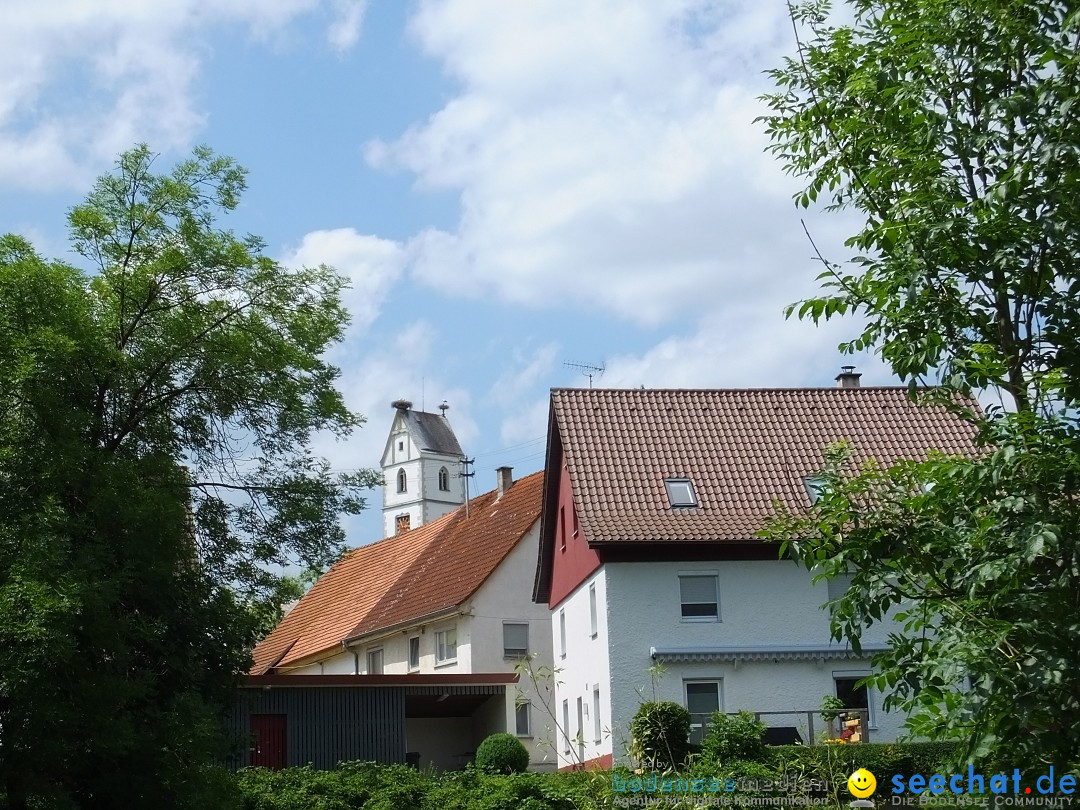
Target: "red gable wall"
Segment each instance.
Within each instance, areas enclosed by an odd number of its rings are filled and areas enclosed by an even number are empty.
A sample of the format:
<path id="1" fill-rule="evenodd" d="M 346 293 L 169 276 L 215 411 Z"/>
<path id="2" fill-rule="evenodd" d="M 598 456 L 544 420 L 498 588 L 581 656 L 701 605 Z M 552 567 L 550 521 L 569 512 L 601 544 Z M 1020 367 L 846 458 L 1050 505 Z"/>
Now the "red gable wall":
<path id="1" fill-rule="evenodd" d="M 583 529 L 577 526 L 576 515 L 567 467 L 564 459 L 561 465 L 558 492 L 558 510 L 556 516 L 555 540 L 554 544 L 551 589 L 548 606 L 553 609 L 566 598 L 602 564 L 597 552 L 589 547 Z"/>

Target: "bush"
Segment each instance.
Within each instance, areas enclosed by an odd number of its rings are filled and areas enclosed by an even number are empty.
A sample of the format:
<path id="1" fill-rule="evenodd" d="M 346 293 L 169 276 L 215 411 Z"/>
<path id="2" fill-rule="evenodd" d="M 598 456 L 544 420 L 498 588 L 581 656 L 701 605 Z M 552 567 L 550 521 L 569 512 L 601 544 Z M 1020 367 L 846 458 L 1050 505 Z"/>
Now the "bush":
<path id="1" fill-rule="evenodd" d="M 646 766 L 658 770 L 666 770 L 679 767 L 683 764 L 689 751 L 690 715 L 687 709 L 674 701 L 644 702 L 639 708 L 631 722 L 630 729 L 633 739 L 633 752 Z"/>
<path id="2" fill-rule="evenodd" d="M 744 710 L 733 716 L 717 712 L 712 717 L 707 734 L 702 745 L 702 755 L 718 763 L 726 763 L 737 760 L 742 761 L 762 762 L 768 758 L 768 749 L 763 739 L 766 728 L 765 724 L 756 719 L 752 713 Z"/>
<path id="3" fill-rule="evenodd" d="M 503 732 L 490 735 L 481 743 L 476 752 L 475 763 L 478 768 L 490 772 L 508 774 L 521 772 L 526 770 L 529 764 L 529 753 L 523 744 L 514 736 L 508 733 Z"/>
<path id="4" fill-rule="evenodd" d="M 875 775 L 879 787 L 890 782 L 894 775 L 948 773 L 958 748 L 958 743 L 940 742 L 921 743 L 864 743 L 848 745 L 776 746 L 771 749 L 771 758 L 776 767 L 787 776 L 792 778 L 826 780 L 831 788 L 827 794 L 844 802 L 850 798 L 846 792 L 846 780 L 851 773 L 860 768 L 865 768 Z"/>

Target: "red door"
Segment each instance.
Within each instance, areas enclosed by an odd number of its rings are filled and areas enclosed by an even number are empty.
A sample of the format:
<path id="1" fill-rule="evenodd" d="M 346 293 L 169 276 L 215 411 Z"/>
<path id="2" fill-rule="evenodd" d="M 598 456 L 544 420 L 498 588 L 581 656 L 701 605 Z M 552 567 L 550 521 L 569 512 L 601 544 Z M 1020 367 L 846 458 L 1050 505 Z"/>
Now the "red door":
<path id="1" fill-rule="evenodd" d="M 249 765 L 274 769 L 283 769 L 287 766 L 286 745 L 286 714 L 251 714 L 250 719 L 250 729 L 253 742 Z"/>

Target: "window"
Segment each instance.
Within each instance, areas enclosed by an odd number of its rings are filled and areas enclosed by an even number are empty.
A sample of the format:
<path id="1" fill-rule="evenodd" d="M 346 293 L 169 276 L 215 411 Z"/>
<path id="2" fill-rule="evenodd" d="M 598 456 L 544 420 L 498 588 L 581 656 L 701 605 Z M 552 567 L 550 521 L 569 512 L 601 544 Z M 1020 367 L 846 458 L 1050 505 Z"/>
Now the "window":
<path id="1" fill-rule="evenodd" d="M 446 467 L 441 467 L 438 473 L 438 486 L 440 491 L 448 492 L 450 490 L 449 479 L 449 473 Z"/>
<path id="2" fill-rule="evenodd" d="M 576 508 L 572 508 L 572 514 L 573 536 L 577 537 L 579 533 L 579 522 Z"/>
<path id="3" fill-rule="evenodd" d="M 722 702 L 721 680 L 687 681 L 684 684 L 686 699 L 686 707 L 691 716 L 691 725 L 690 742 L 695 745 L 700 745 L 709 725 L 712 715 L 716 712 L 721 710 Z"/>
<path id="4" fill-rule="evenodd" d="M 367 674 L 374 675 L 379 675 L 383 674 L 383 652 L 382 647 L 368 651 L 367 656 Z"/>
<path id="5" fill-rule="evenodd" d="M 681 616 L 684 621 L 719 621 L 719 615 L 717 589 L 717 575 L 711 573 L 679 575 L 679 580 L 681 604 Z"/>
<path id="6" fill-rule="evenodd" d="M 666 478 L 664 481 L 670 505 L 675 508 L 686 507 L 697 507 L 698 503 L 692 482 L 686 478 Z"/>
<path id="7" fill-rule="evenodd" d="M 397 446 L 398 451 L 403 451 L 404 449 L 404 444 L 403 440 L 399 440 Z"/>
<path id="8" fill-rule="evenodd" d="M 566 658 L 566 626 L 565 611 L 560 609 L 559 616 L 560 648 L 560 658 Z"/>
<path id="9" fill-rule="evenodd" d="M 584 760 L 584 717 L 583 700 L 581 696 L 578 696 L 576 701 L 577 729 L 575 737 L 577 739 L 579 748 L 578 757 L 579 761 Z"/>
<path id="10" fill-rule="evenodd" d="M 823 475 L 816 474 L 804 476 L 803 480 L 811 505 L 816 504 L 825 492 L 827 487 L 827 482 Z"/>
<path id="11" fill-rule="evenodd" d="M 560 550 L 565 552 L 566 548 L 566 537 L 565 514 L 565 506 L 559 506 L 558 528 L 558 532 L 560 540 Z"/>
<path id="12" fill-rule="evenodd" d="M 592 691 L 593 716 L 594 743 L 601 743 L 602 732 L 600 712 L 600 689 L 599 684 L 594 684 Z"/>
<path id="13" fill-rule="evenodd" d="M 457 650 L 456 627 L 451 627 L 444 630 L 441 630 L 436 633 L 436 665 L 457 661 Z"/>
<path id="14" fill-rule="evenodd" d="M 414 636 L 409 638 L 408 667 L 410 671 L 418 670 L 420 666 L 420 636 Z"/>
<path id="15" fill-rule="evenodd" d="M 865 713 L 864 716 L 869 727 L 875 727 L 875 719 L 872 712 L 869 689 L 866 685 L 857 686 L 858 682 L 872 673 L 869 672 L 833 672 L 836 697 L 843 702 L 845 708 L 859 710 Z"/>
<path id="16" fill-rule="evenodd" d="M 836 600 L 842 598 L 849 588 L 853 579 L 853 574 L 840 574 L 827 581 L 828 591 L 828 597 L 830 601 Z"/>
<path id="17" fill-rule="evenodd" d="M 405 470 L 401 468 L 397 475 L 397 492 L 402 493 L 407 491 L 407 478 Z"/>
<path id="18" fill-rule="evenodd" d="M 411 522 L 409 513 L 396 516 L 395 521 L 395 532 L 409 531 Z"/>
<path id="19" fill-rule="evenodd" d="M 529 625 L 525 623 L 508 623 L 503 623 L 504 657 L 511 658 L 522 658 L 528 656 L 528 637 Z"/>
<path id="20" fill-rule="evenodd" d="M 598 620 L 597 605 L 596 588 L 595 583 L 591 583 L 589 587 L 590 628 L 591 637 L 596 638 L 598 634 Z"/>
<path id="21" fill-rule="evenodd" d="M 569 756 L 571 749 L 571 741 L 569 730 L 569 705 L 568 700 L 564 699 L 562 703 L 562 725 L 564 744 L 564 753 Z"/>
<path id="22" fill-rule="evenodd" d="M 531 736 L 530 720 L 531 706 L 530 702 L 524 702 L 516 705 L 515 712 L 515 732 L 518 737 L 526 737 Z"/>

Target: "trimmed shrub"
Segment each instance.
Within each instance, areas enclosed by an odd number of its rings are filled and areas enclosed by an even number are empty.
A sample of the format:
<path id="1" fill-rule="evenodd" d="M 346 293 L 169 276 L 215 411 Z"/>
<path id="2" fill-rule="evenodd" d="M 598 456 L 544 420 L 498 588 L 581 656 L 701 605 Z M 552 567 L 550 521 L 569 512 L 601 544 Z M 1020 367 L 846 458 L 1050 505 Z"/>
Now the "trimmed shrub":
<path id="1" fill-rule="evenodd" d="M 744 710 L 733 717 L 719 712 L 714 714 L 710 722 L 708 732 L 702 744 L 702 755 L 718 763 L 726 763 L 738 760 L 742 761 L 761 762 L 768 758 L 768 748 L 762 739 L 766 729 L 765 724 L 756 719 L 752 713 Z"/>
<path id="2" fill-rule="evenodd" d="M 682 766 L 689 751 L 690 715 L 687 709 L 674 701 L 644 702 L 639 708 L 631 722 L 630 729 L 633 739 L 633 753 L 645 766 L 658 770 L 667 770 Z"/>
<path id="3" fill-rule="evenodd" d="M 490 735 L 481 743 L 476 752 L 475 763 L 478 769 L 490 772 L 508 774 L 521 772 L 526 770 L 529 764 L 529 753 L 521 741 L 511 734 L 503 732 Z"/>

